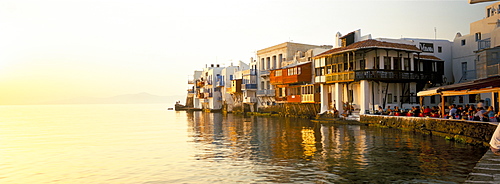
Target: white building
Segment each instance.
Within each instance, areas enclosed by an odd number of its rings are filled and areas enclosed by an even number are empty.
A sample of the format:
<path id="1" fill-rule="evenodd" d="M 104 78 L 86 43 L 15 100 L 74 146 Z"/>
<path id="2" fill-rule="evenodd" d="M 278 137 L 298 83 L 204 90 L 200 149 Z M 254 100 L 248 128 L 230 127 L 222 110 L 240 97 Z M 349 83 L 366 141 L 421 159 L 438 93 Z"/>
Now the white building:
<path id="1" fill-rule="evenodd" d="M 204 68 L 199 78 L 194 80 L 196 84 L 195 89 L 196 93 L 194 99 L 194 108 L 201 109 L 215 110 L 216 111 L 222 109 L 222 97 L 221 88 L 218 87 L 217 80 L 221 81 L 222 77 L 221 73 L 224 68 L 217 64 L 212 64 Z"/>
<path id="2" fill-rule="evenodd" d="M 416 93 L 430 83 L 442 83 L 443 76 L 444 62 L 440 59 L 431 55 L 424 55 L 416 45 L 382 41 L 373 39 L 369 36 L 360 36 L 360 30 L 349 33 L 344 36 L 337 34 L 339 47 L 330 50 L 314 57 L 315 77 L 315 82 L 321 84 L 322 95 L 321 100 L 321 112 L 335 108 L 341 113 L 346 110 L 353 111 L 357 111 L 361 114 L 376 110 L 380 105 L 384 108 L 397 106 L 401 108 L 408 108 L 419 104 Z"/>
<path id="3" fill-rule="evenodd" d="M 217 86 L 220 90 L 222 98 L 222 104 L 226 104 L 227 111 L 232 111 L 235 103 L 236 103 L 231 94 L 232 92 L 232 80 L 236 79 L 236 73 L 242 71 L 247 70 L 251 67 L 249 65 L 241 61 L 239 61 L 237 66 L 233 66 L 233 63 L 229 66 L 222 69 L 220 77 L 218 77 L 217 82 Z"/>
<path id="4" fill-rule="evenodd" d="M 488 77 L 494 76 L 499 74 L 499 62 L 500 58 L 499 54 L 500 38 L 500 2 L 498 2 L 485 7 L 485 19 L 470 23 L 470 34 L 464 35 L 457 33 L 453 43 L 452 52 L 454 83 L 460 83 Z M 479 102 L 479 100 L 484 100 L 486 105 L 495 105 L 491 103 L 493 96 L 492 92 L 480 94 L 466 95 L 451 97 L 449 103 L 464 104 L 474 104 Z"/>

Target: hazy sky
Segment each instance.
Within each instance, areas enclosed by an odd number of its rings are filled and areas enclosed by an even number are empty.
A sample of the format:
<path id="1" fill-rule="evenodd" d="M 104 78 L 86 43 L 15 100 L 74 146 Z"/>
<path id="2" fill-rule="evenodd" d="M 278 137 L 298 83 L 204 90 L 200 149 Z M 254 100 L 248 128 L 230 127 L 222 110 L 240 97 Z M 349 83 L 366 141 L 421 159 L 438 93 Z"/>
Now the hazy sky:
<path id="1" fill-rule="evenodd" d="M 0 104 L 26 103 L 64 99 L 81 96 L 106 97 L 123 94 L 146 92 L 158 95 L 186 95 L 188 75 L 210 63 L 227 64 L 241 60 L 248 63 L 255 51 L 288 41 L 300 43 L 323 45 L 333 45 L 336 32 L 344 34 L 359 29 L 375 38 L 381 37 L 394 38 L 406 37 L 421 38 L 434 38 L 434 27 L 437 27 L 437 38 L 452 40 L 457 32 L 468 35 L 470 23 L 484 18 L 484 7 L 492 3 L 468 4 L 468 0 L 426 1 L 328 0 L 184 0 L 180 1 L 162 0 L 58 0 L 0 0 Z"/>

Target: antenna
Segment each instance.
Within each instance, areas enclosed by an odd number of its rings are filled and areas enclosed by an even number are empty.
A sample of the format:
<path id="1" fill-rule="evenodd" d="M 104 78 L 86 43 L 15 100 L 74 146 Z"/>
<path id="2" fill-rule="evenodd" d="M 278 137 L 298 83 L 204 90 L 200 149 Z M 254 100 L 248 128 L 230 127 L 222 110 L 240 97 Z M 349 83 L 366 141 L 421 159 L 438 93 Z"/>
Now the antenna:
<path id="1" fill-rule="evenodd" d="M 436 27 L 434 27 L 435 37 L 435 41 L 437 38 L 437 31 Z"/>

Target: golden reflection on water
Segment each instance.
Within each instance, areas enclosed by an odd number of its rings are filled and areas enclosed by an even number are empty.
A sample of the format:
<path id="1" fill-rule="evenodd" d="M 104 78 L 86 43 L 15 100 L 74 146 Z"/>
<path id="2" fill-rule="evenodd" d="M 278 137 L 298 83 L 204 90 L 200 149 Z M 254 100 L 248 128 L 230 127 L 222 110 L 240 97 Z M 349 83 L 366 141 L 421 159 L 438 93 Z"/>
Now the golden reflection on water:
<path id="1" fill-rule="evenodd" d="M 453 182 L 461 181 L 481 156 L 481 151 L 469 146 L 451 144 L 443 139 L 392 129 L 383 129 L 357 125 L 321 124 L 302 119 L 227 115 L 216 113 L 166 111 L 162 105 L 65 105 L 61 106 L 0 106 L 0 183 L 255 183 L 259 182 L 272 183 L 300 183 L 307 182 L 320 183 L 371 182 L 378 183 L 397 182 L 434 181 L 443 178 Z"/>

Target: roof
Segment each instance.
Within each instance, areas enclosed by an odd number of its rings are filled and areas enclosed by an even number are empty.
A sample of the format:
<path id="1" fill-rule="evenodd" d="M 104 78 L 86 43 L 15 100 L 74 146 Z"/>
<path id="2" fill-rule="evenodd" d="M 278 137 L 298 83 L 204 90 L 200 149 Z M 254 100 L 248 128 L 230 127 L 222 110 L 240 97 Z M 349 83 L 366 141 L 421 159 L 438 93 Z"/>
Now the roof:
<path id="1" fill-rule="evenodd" d="M 285 66 L 280 68 L 274 69 L 271 70 L 278 70 L 290 68 L 303 65 L 308 64 L 312 63 L 310 62 L 312 61 L 306 61 L 308 62 L 296 63 L 288 65 Z"/>
<path id="2" fill-rule="evenodd" d="M 475 94 L 493 92 L 500 91 L 500 75 L 495 76 L 476 80 L 468 82 L 460 83 L 433 88 L 423 91 L 418 92 L 416 96 L 431 96 L 435 95 L 452 96 L 460 95 Z"/>
<path id="3" fill-rule="evenodd" d="M 315 58 L 323 56 L 331 55 L 345 52 L 358 50 L 363 49 L 377 48 L 401 50 L 415 52 L 421 52 L 421 50 L 416 47 L 417 46 L 412 45 L 397 43 L 388 42 L 380 41 L 372 39 L 356 42 L 352 44 L 345 47 L 341 47 L 332 49 L 315 56 Z"/>
<path id="4" fill-rule="evenodd" d="M 443 60 L 435 56 L 431 55 L 419 55 L 420 60 L 421 59 L 430 60 L 440 61 L 444 61 Z"/>

